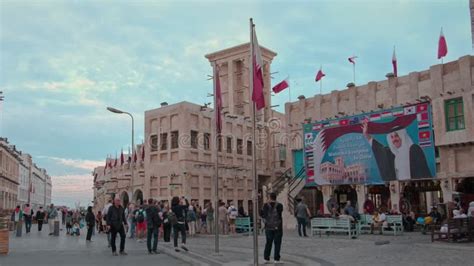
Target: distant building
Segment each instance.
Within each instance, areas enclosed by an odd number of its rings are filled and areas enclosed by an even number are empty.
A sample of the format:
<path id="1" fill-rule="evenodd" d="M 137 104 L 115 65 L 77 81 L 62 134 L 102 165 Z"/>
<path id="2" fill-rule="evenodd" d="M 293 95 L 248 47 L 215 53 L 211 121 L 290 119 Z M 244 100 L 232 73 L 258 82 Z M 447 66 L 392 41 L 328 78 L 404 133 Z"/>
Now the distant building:
<path id="1" fill-rule="evenodd" d="M 13 209 L 17 205 L 18 191 L 19 181 L 20 177 L 19 168 L 20 161 L 19 154 L 14 145 L 9 144 L 8 140 L 5 138 L 0 138 L 0 209 Z"/>

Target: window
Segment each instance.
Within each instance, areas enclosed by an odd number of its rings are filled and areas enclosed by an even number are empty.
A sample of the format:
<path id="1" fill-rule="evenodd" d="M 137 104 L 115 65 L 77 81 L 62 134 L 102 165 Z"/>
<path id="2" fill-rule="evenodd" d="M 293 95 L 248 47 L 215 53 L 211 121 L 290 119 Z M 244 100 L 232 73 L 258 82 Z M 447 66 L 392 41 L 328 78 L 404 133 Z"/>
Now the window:
<path id="1" fill-rule="evenodd" d="M 167 150 L 168 134 L 166 133 L 161 133 L 160 136 L 160 150 Z"/>
<path id="2" fill-rule="evenodd" d="M 243 154 L 243 140 L 241 139 L 237 139 L 237 154 Z"/>
<path id="3" fill-rule="evenodd" d="M 252 145 L 252 141 L 247 141 L 247 154 L 248 156 L 252 156 L 252 147 L 253 149 Z"/>
<path id="4" fill-rule="evenodd" d="M 156 135 L 152 135 L 150 136 L 151 144 L 151 149 L 152 153 L 153 151 L 157 151 L 158 147 L 158 136 Z"/>
<path id="5" fill-rule="evenodd" d="M 204 150 L 210 150 L 210 133 L 204 133 L 204 141 L 203 146 L 204 144 Z"/>
<path id="6" fill-rule="evenodd" d="M 223 136 L 219 135 L 217 141 L 218 141 L 217 146 L 218 144 L 218 151 L 221 152 L 222 152 L 222 137 Z"/>
<path id="7" fill-rule="evenodd" d="M 232 137 L 227 137 L 226 144 L 226 149 L 227 153 L 232 153 Z"/>
<path id="8" fill-rule="evenodd" d="M 455 98 L 457 99 L 454 99 L 446 100 L 445 103 L 446 127 L 447 131 L 451 131 L 464 129 L 465 127 L 464 121 L 463 104 L 463 99 L 461 98 Z"/>
<path id="9" fill-rule="evenodd" d="M 178 142 L 179 136 L 179 132 L 177 131 L 172 131 L 171 134 L 171 149 L 177 149 L 179 147 Z"/>
<path id="10" fill-rule="evenodd" d="M 197 149 L 198 143 L 198 132 L 193 130 L 191 130 L 191 147 L 195 149 Z"/>

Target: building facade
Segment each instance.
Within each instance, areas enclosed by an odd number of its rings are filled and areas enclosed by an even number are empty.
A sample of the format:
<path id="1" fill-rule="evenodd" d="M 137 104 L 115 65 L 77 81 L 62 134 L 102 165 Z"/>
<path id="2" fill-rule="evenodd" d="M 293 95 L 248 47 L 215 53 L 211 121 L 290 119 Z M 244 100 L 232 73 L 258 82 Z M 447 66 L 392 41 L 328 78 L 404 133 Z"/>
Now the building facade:
<path id="1" fill-rule="evenodd" d="M 0 140 L 0 209 L 13 209 L 17 205 L 18 191 L 19 182 L 20 178 L 19 167 L 20 162 L 19 153 L 13 145 L 9 144 L 8 140 L 2 137 Z"/>
<path id="2" fill-rule="evenodd" d="M 286 120 L 289 122 L 288 135 L 299 136 L 288 143 L 289 149 L 293 151 L 303 149 L 301 124 L 308 120 L 319 121 L 345 115 L 359 114 L 364 112 L 424 101 L 429 101 L 432 106 L 433 129 L 436 152 L 436 176 L 433 180 L 419 181 L 393 181 L 379 187 L 355 184 L 344 188 L 336 186 L 324 186 L 319 188 L 323 195 L 324 203 L 328 200 L 331 195 L 342 195 L 345 200 L 348 194 L 354 189 L 360 212 L 366 195 L 374 195 L 374 200 L 387 207 L 399 211 L 405 206 L 403 201 L 409 194 L 417 207 L 411 209 L 419 213 L 428 212 L 431 206 L 451 201 L 457 196 L 462 182 L 471 182 L 474 177 L 474 165 L 472 161 L 474 154 L 474 122 L 473 118 L 474 108 L 474 89 L 473 85 L 474 75 L 474 56 L 464 56 L 455 61 L 432 66 L 426 70 L 411 73 L 407 76 L 395 77 L 389 74 L 386 80 L 374 82 L 359 86 L 352 86 L 342 90 L 335 90 L 328 94 L 314 96 L 309 98 L 301 97 L 299 101 L 287 103 L 285 107 Z M 326 214 L 329 211 L 324 206 Z M 293 156 L 290 151 L 288 155 Z"/>

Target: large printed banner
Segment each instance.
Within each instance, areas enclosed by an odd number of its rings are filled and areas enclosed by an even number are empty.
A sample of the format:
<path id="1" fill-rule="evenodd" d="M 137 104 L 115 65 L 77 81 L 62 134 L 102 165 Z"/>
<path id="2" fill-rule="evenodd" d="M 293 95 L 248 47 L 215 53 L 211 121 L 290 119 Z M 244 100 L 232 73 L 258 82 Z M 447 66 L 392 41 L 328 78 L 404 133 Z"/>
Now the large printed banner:
<path id="1" fill-rule="evenodd" d="M 304 124 L 304 156 L 307 179 L 307 185 L 344 184 L 381 184 L 386 181 L 397 180 L 424 179 L 435 177 L 435 158 L 431 111 L 431 105 L 425 102 L 417 104 L 337 119 Z"/>

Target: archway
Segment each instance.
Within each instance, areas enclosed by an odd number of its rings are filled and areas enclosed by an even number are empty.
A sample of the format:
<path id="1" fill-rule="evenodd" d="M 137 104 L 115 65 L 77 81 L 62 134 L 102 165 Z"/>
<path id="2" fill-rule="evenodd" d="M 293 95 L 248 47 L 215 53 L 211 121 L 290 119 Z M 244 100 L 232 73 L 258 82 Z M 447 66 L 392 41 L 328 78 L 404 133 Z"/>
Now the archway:
<path id="1" fill-rule="evenodd" d="M 143 192 L 139 189 L 135 191 L 133 197 L 133 201 L 138 205 L 143 205 Z"/>
<path id="2" fill-rule="evenodd" d="M 343 209 L 348 201 L 350 201 L 352 206 L 353 206 L 356 210 L 358 205 L 357 198 L 357 191 L 350 185 L 339 185 L 334 191 L 335 196 L 336 194 L 336 199 L 338 204 L 341 209 Z"/>
<path id="3" fill-rule="evenodd" d="M 125 191 L 124 190 L 121 194 L 120 198 L 125 209 L 128 206 L 129 202 L 129 197 L 127 192 Z"/>

